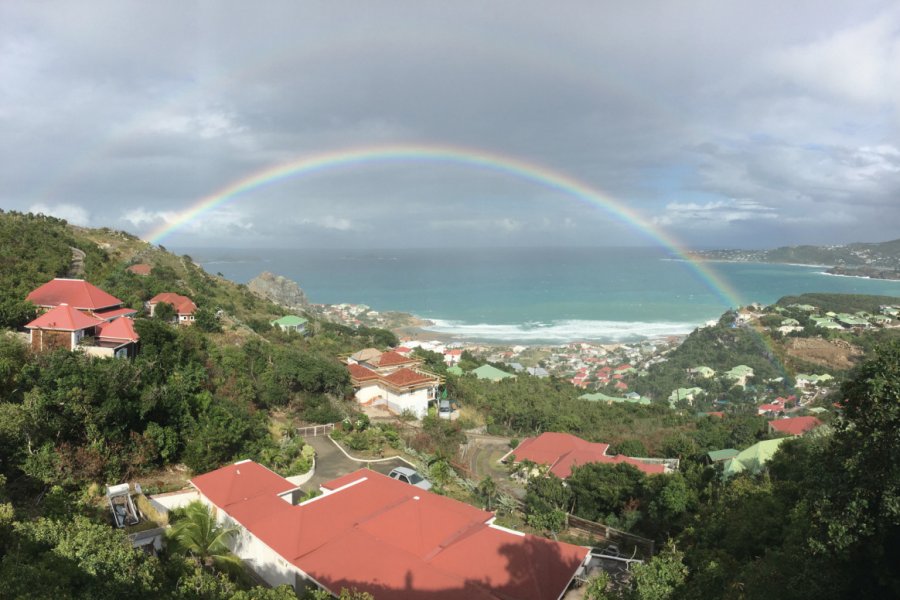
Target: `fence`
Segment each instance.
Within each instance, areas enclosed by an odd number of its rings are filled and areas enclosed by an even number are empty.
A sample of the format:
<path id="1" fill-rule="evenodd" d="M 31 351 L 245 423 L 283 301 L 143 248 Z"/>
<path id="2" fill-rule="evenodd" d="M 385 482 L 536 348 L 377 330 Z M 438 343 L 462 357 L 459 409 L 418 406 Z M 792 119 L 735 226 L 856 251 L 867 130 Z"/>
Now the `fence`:
<path id="1" fill-rule="evenodd" d="M 299 427 L 295 430 L 300 437 L 313 437 L 327 434 L 335 429 L 335 423 L 328 423 L 330 424 L 308 426 L 304 427 Z"/>
<path id="2" fill-rule="evenodd" d="M 603 540 L 636 547 L 641 551 L 644 556 L 649 557 L 653 556 L 655 548 L 655 544 L 653 540 L 625 532 L 602 524 L 577 517 L 570 514 L 568 516 L 568 523 L 569 529 L 581 532 L 599 538 Z"/>

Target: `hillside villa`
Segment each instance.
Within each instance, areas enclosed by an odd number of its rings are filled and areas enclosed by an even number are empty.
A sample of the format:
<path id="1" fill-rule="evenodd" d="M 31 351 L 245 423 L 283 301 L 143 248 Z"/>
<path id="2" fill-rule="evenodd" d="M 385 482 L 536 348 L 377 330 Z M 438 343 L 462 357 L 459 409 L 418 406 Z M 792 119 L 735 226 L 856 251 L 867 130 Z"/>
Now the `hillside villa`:
<path id="1" fill-rule="evenodd" d="M 617 464 L 625 463 L 633 466 L 646 474 L 660 474 L 674 472 L 678 467 L 678 459 L 655 459 L 628 457 L 620 455 L 612 456 L 608 454 L 609 444 L 589 442 L 571 434 L 554 432 L 546 432 L 541 435 L 523 440 L 519 445 L 501 458 L 499 462 L 507 462 L 511 460 L 515 463 L 520 463 L 526 460 L 549 468 L 549 472 L 563 479 L 569 477 L 576 466 L 592 463 Z"/>
<path id="2" fill-rule="evenodd" d="M 287 315 L 272 321 L 271 320 L 270 325 L 286 332 L 305 333 L 308 319 L 294 315 Z"/>
<path id="3" fill-rule="evenodd" d="M 336 597 L 346 588 L 370 593 L 379 600 L 432 600 L 438 598 L 473 598 L 481 600 L 536 600 L 561 598 L 577 575 L 582 574 L 590 556 L 588 548 L 517 532 L 494 524 L 495 515 L 449 498 L 428 492 L 364 468 L 321 485 L 321 496 L 297 503 L 302 494 L 295 485 L 253 461 L 243 461 L 194 477 L 190 482 L 201 502 L 215 510 L 217 522 L 238 528 L 230 543 L 232 550 L 257 575 L 271 586 L 287 584 L 300 594 L 308 589 L 323 589 Z"/>
<path id="4" fill-rule="evenodd" d="M 176 315 L 175 320 L 179 325 L 191 325 L 195 319 L 195 314 L 197 307 L 193 301 L 189 298 L 175 293 L 165 292 L 156 295 L 148 301 L 147 305 L 151 317 L 155 315 L 156 308 L 159 304 L 164 303 L 171 305 L 175 311 Z"/>
<path id="5" fill-rule="evenodd" d="M 795 417 L 778 419 L 768 422 L 768 429 L 770 434 L 783 434 L 793 436 L 800 436 L 824 424 L 818 418 L 811 416 L 802 416 L 800 417 Z"/>
<path id="6" fill-rule="evenodd" d="M 420 419 L 426 415 L 429 405 L 436 402 L 438 385 L 442 382 L 438 376 L 421 368 L 421 361 L 392 351 L 382 352 L 373 348 L 367 348 L 350 355 L 346 360 L 357 402 L 362 405 L 383 406 L 393 413 L 398 414 L 408 411 Z"/>
<path id="7" fill-rule="evenodd" d="M 757 443 L 740 452 L 734 456 L 725 460 L 723 470 L 723 476 L 727 478 L 733 475 L 744 472 L 751 474 L 759 473 L 775 453 L 782 442 L 789 438 L 786 437 L 769 440 L 765 440 Z"/>
<path id="8" fill-rule="evenodd" d="M 470 372 L 475 375 L 478 379 L 488 380 L 494 382 L 498 382 L 504 379 L 511 378 L 515 379 L 516 375 L 508 373 L 490 365 L 486 364 L 478 367 Z"/>
<path id="9" fill-rule="evenodd" d="M 673 391 L 668 398 L 669 406 L 674 409 L 678 402 L 685 401 L 689 404 L 692 405 L 695 398 L 706 392 L 703 389 L 698 387 L 693 387 L 689 388 L 679 388 Z"/>
<path id="10" fill-rule="evenodd" d="M 34 290 L 25 297 L 44 312 L 25 326 L 29 331 L 29 343 L 34 352 L 48 351 L 62 348 L 71 351 L 79 349 L 93 356 L 106 357 L 132 357 L 137 353 L 139 336 L 134 329 L 132 317 L 137 311 L 122 306 L 122 301 L 84 280 L 56 278 Z"/>
<path id="11" fill-rule="evenodd" d="M 746 365 L 738 365 L 723 374 L 724 376 L 733 382 L 733 385 L 745 387 L 748 379 L 754 376 L 754 370 L 750 367 Z"/>

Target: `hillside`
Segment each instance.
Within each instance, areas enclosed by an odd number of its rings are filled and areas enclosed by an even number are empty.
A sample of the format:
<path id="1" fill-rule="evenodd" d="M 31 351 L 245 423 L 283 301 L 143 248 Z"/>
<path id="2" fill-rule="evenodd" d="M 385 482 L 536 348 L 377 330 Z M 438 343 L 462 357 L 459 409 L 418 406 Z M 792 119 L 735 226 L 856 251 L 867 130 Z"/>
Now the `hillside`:
<path id="1" fill-rule="evenodd" d="M 23 300 L 29 291 L 55 277 L 82 277 L 124 301 L 125 305 L 141 310 L 144 302 L 160 292 L 175 292 L 192 298 L 200 309 L 218 314 L 226 331 L 243 336 L 250 334 L 248 327 L 264 329 L 270 320 L 285 315 L 286 309 L 252 294 L 247 287 L 208 273 L 194 263 L 190 256 L 178 256 L 125 232 L 106 229 L 91 229 L 73 226 L 53 217 L 0 211 L 0 282 L 3 292 L 0 296 L 0 325 L 22 326 L 34 312 Z M 127 270 L 133 264 L 149 265 L 151 272 L 147 275 L 137 275 Z"/>
<path id="2" fill-rule="evenodd" d="M 724 260 L 742 262 L 761 262 L 824 265 L 839 268 L 838 274 L 869 276 L 879 276 L 883 278 L 897 278 L 892 273 L 900 271 L 900 239 L 878 243 L 855 243 L 846 245 L 824 246 L 803 245 L 799 246 L 788 246 L 765 250 L 750 250 L 728 249 L 692 252 L 695 257 L 708 260 Z"/>

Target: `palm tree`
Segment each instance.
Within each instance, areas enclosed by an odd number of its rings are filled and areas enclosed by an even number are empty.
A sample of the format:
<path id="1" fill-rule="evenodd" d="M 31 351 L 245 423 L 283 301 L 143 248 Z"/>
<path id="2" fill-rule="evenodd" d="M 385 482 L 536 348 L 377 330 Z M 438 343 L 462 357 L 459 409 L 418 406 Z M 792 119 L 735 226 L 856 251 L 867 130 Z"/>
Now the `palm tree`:
<path id="1" fill-rule="evenodd" d="M 175 552 L 196 557 L 205 568 L 215 568 L 221 571 L 229 571 L 240 568 L 242 563 L 238 557 L 232 554 L 228 546 L 228 541 L 239 529 L 234 526 L 222 526 L 216 523 L 215 518 L 207 506 L 195 500 L 184 508 L 182 514 L 167 532 L 167 537 L 172 543 Z"/>
<path id="2" fill-rule="evenodd" d="M 485 475 L 481 482 L 477 485 L 476 490 L 477 495 L 484 501 L 486 510 L 491 511 L 494 500 L 498 494 L 498 490 L 495 482 L 490 475 Z"/>

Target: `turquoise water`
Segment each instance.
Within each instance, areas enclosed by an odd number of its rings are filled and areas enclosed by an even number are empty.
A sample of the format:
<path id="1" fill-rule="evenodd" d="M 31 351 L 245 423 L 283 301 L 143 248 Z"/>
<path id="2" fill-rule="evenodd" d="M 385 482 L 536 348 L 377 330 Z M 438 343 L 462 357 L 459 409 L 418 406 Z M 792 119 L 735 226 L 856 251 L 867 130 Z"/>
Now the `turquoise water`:
<path id="1" fill-rule="evenodd" d="M 662 250 L 643 248 L 576 248 L 476 249 L 330 250 L 266 250 L 188 249 L 188 253 L 211 273 L 218 272 L 243 284 L 265 270 L 296 280 L 314 303 L 364 303 L 375 309 L 405 311 L 435 321 L 434 330 L 477 340 L 540 343 L 559 343 L 574 340 L 622 341 L 662 335 L 685 333 L 708 320 L 717 318 L 734 303 L 702 278 L 686 261 L 673 260 Z M 835 292 L 900 296 L 900 282 L 824 275 L 824 268 L 750 263 L 706 263 L 734 291 L 740 304 L 771 303 L 783 296 L 805 292 Z"/>

